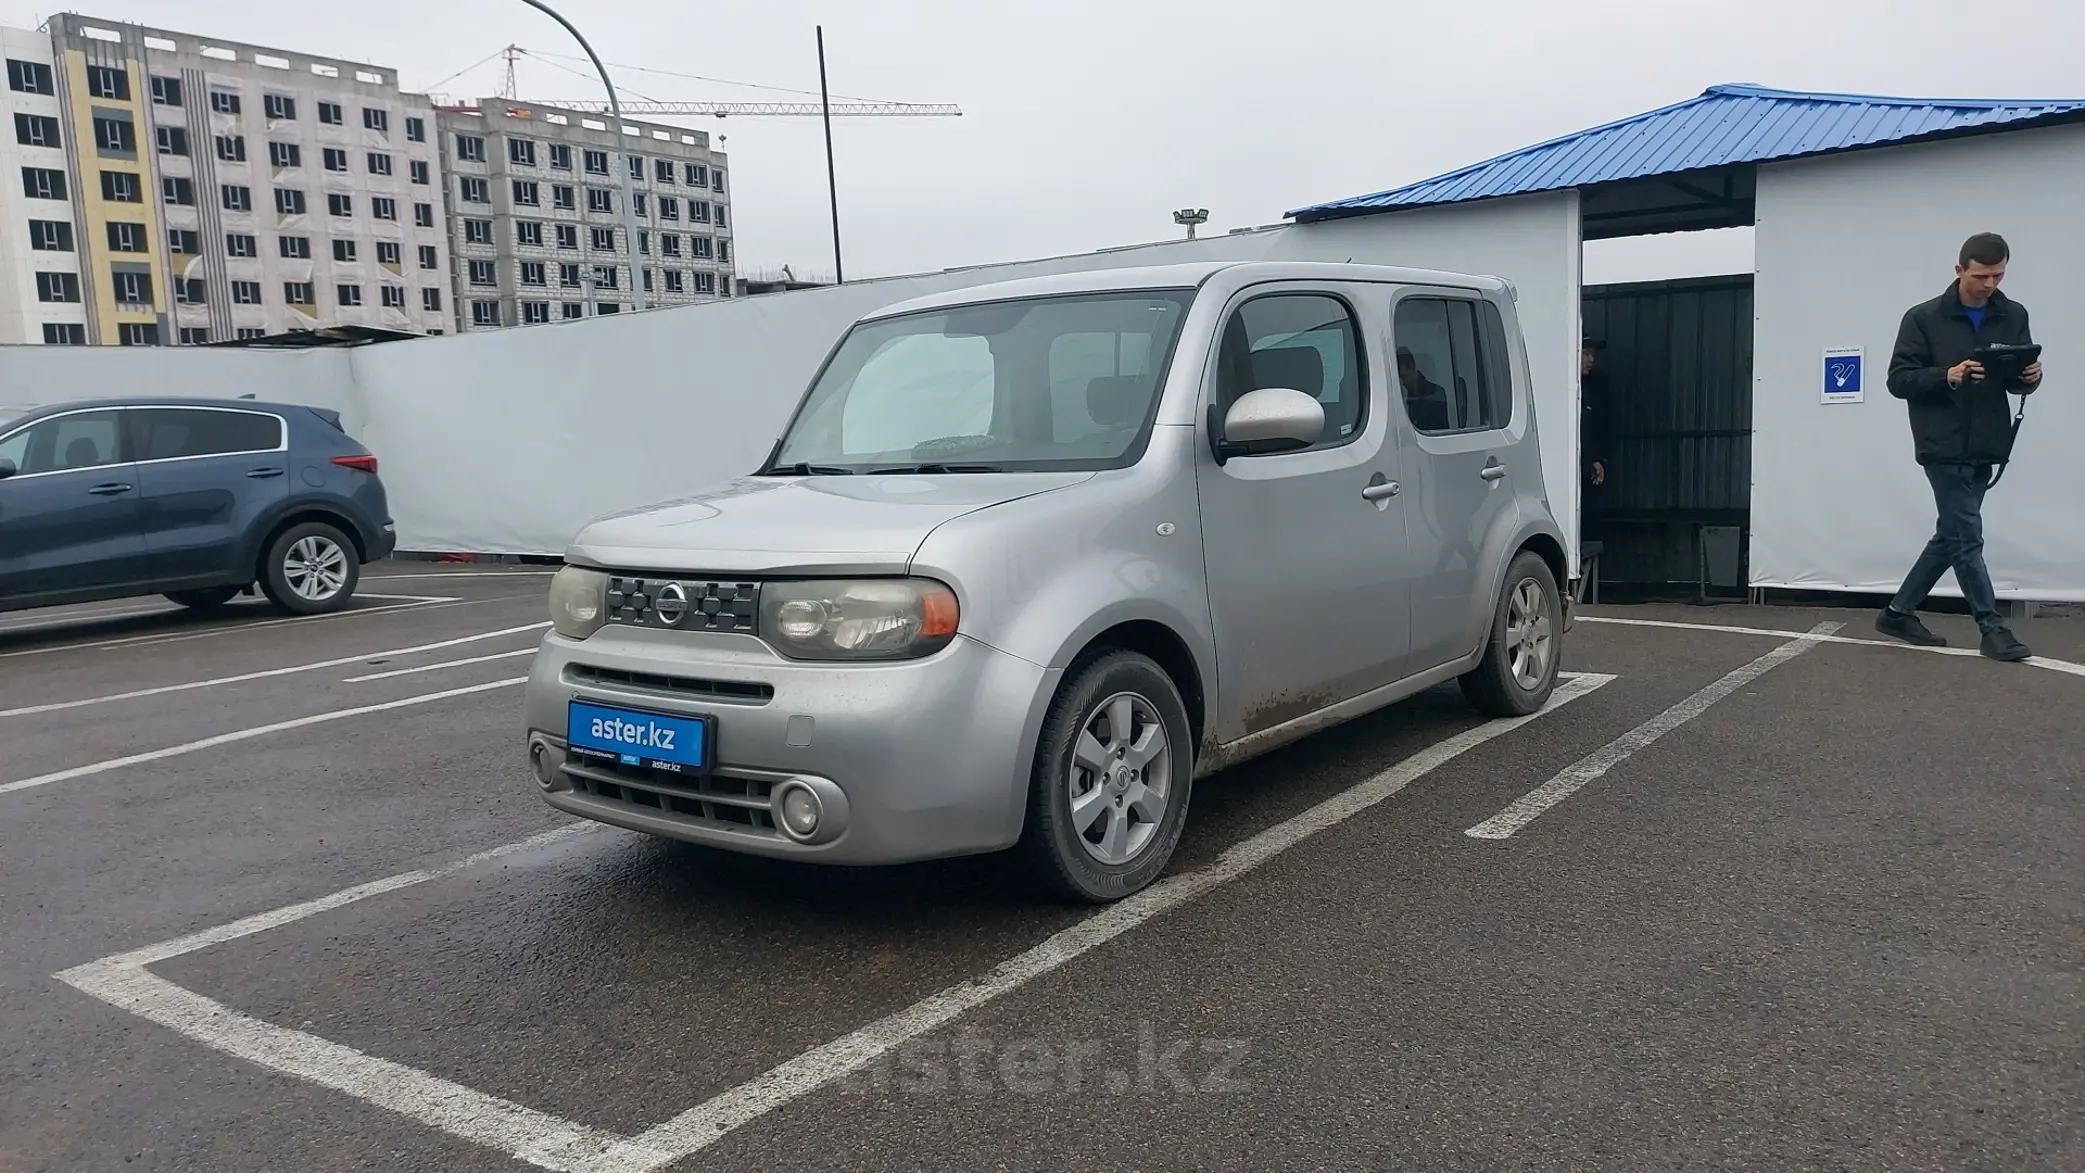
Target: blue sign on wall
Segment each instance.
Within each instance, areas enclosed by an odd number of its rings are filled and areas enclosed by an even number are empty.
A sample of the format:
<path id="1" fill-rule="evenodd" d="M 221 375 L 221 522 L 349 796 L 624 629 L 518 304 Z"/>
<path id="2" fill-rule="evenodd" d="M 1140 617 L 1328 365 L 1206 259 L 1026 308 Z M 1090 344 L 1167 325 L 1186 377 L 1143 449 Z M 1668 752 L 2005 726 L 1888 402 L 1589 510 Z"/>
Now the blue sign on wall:
<path id="1" fill-rule="evenodd" d="M 1863 377 L 1863 349 L 1858 347 L 1846 348 L 1827 348 L 1823 354 L 1823 403 L 1861 402 L 1864 398 Z"/>

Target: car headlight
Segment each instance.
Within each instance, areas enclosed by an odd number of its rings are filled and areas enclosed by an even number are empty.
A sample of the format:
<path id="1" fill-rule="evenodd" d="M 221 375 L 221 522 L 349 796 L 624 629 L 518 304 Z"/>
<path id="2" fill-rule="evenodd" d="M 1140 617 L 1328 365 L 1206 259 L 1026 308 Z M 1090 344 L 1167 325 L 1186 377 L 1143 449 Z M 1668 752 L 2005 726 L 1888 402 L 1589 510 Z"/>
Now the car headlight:
<path id="1" fill-rule="evenodd" d="M 762 589 L 760 633 L 783 655 L 797 660 L 864 660 L 916 658 L 934 653 L 952 641 L 957 630 L 959 611 L 955 594 L 943 584 L 925 579 L 865 579 L 861 580 L 768 582 Z"/>
<path id="2" fill-rule="evenodd" d="M 550 582 L 549 605 L 553 628 L 558 634 L 582 641 L 601 628 L 606 620 L 605 596 L 608 577 L 604 572 L 568 565 L 557 571 Z"/>

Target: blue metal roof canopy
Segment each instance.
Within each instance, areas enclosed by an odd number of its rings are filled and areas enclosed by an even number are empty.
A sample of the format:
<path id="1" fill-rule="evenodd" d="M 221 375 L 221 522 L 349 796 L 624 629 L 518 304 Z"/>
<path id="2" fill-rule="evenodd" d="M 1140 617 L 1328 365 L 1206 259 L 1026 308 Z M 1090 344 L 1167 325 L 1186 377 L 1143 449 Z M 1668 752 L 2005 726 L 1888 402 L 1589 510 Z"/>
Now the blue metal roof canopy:
<path id="1" fill-rule="evenodd" d="M 1931 99 L 1794 92 L 1743 84 L 1715 85 L 1692 99 L 1535 145 L 1401 188 L 1297 209 L 1286 215 L 1304 222 L 1579 188 L 1586 240 L 1752 224 L 1756 164 L 1920 141 L 2085 120 L 2085 100 Z"/>

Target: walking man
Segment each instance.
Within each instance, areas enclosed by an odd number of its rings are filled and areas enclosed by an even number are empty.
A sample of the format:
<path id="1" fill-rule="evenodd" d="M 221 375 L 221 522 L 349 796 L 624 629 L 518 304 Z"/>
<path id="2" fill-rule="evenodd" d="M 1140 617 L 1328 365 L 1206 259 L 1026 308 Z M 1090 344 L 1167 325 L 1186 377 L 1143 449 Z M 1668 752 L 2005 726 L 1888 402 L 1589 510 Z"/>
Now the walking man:
<path id="1" fill-rule="evenodd" d="M 1925 627 L 1915 613 L 1943 574 L 1951 568 L 1980 629 L 1982 654 L 2001 661 L 2025 660 L 2031 652 L 2012 635 L 1997 611 L 1994 587 L 1985 563 L 1981 507 L 1992 469 L 2009 455 L 2011 424 L 2006 388 L 1970 356 L 1980 345 L 2031 343 L 2028 310 L 1999 291 L 2009 260 L 2009 245 L 1996 233 L 1978 233 L 1960 248 L 1955 281 L 1940 296 L 1912 307 L 1903 315 L 1886 380 L 1891 394 L 1907 402 L 1916 458 L 1932 487 L 1937 515 L 1935 533 L 1875 625 L 1882 633 L 1920 646 L 1945 646 L 1946 641 Z M 2023 370 L 2024 394 L 2038 388 L 2042 374 L 2039 361 Z"/>

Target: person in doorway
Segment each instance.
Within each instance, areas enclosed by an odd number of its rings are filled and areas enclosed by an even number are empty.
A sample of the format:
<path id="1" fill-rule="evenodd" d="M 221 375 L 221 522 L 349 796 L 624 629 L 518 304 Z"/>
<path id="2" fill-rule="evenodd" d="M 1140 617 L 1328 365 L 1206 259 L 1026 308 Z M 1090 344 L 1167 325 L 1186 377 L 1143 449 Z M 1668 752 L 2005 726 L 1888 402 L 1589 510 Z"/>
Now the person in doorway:
<path id="1" fill-rule="evenodd" d="M 1997 611 L 1994 587 L 1985 563 L 1981 507 L 1993 466 L 2009 455 L 2011 427 L 2006 388 L 1985 381 L 1983 367 L 1970 356 L 1978 346 L 1991 343 L 2023 344 L 2032 342 L 2027 309 L 1998 290 L 2011 259 L 2007 242 L 1996 233 L 1978 233 L 1960 247 L 1954 281 L 1940 296 L 1912 307 L 1903 315 L 1888 369 L 1887 385 L 1892 395 L 1907 402 L 1915 456 L 1932 487 L 1937 517 L 1935 531 L 1895 596 L 1876 619 L 1881 633 L 1919 646 L 1945 646 L 1946 640 L 1927 629 L 1915 614 L 1942 575 L 1951 568 L 1981 632 L 1980 649 L 1984 656 L 2007 662 L 2027 659 L 2031 651 L 2015 638 Z M 2039 387 L 2043 372 L 2038 361 L 2022 372 L 2028 393 Z"/>
<path id="2" fill-rule="evenodd" d="M 1595 354 L 1604 344 L 1587 335 L 1582 337 L 1580 386 L 1582 413 L 1580 442 L 1581 458 L 1586 485 L 1581 508 L 1581 538 L 1589 541 L 1599 535 L 1595 516 L 1606 494 L 1611 456 L 1613 403 L 1610 383 L 1606 373 L 1597 367 Z"/>

